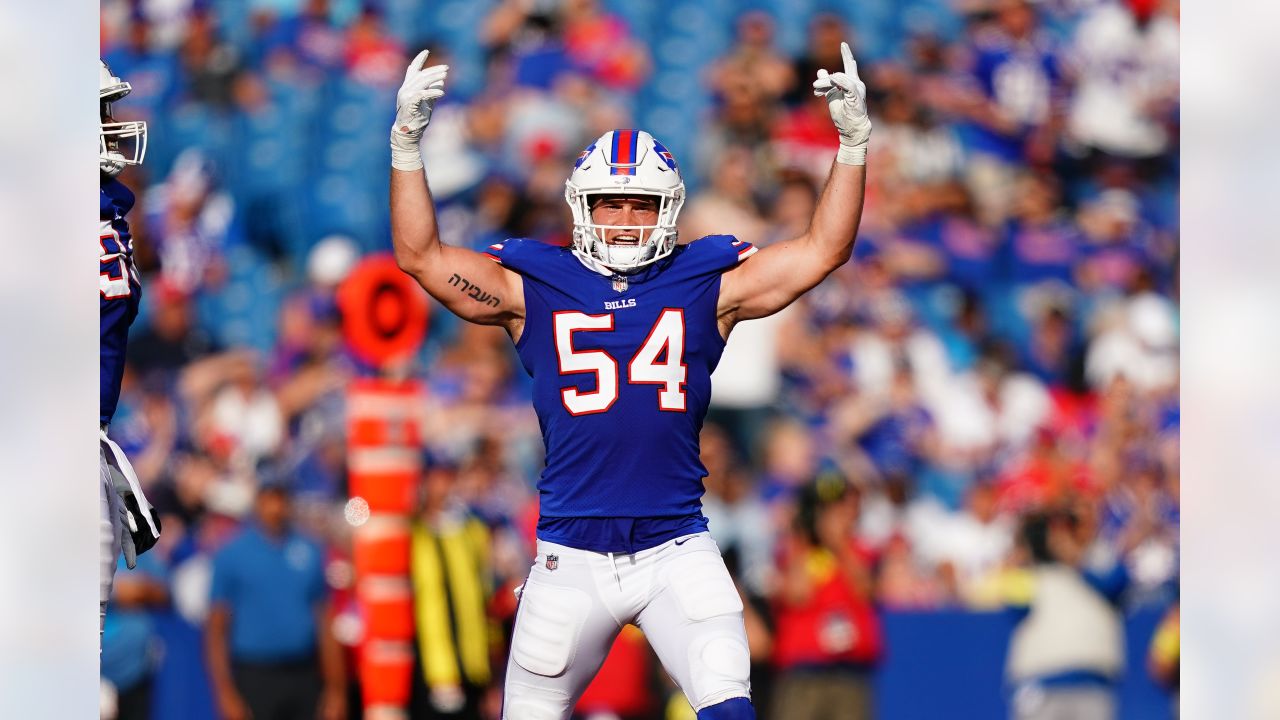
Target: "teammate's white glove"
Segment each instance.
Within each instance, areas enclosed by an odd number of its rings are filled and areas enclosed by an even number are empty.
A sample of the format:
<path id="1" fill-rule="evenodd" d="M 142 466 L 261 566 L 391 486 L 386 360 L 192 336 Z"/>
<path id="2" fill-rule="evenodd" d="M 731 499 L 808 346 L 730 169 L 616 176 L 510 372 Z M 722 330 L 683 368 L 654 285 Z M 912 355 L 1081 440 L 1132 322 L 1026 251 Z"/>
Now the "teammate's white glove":
<path id="1" fill-rule="evenodd" d="M 847 42 L 841 42 L 844 71 L 830 74 L 824 68 L 817 71 L 817 79 L 813 84 L 815 96 L 826 98 L 831 116 L 840 136 L 840 147 L 836 160 L 844 164 L 865 165 L 867 148 L 872 126 L 868 116 L 866 101 L 866 86 L 858 76 L 856 63 Z"/>
<path id="2" fill-rule="evenodd" d="M 141 519 L 142 513 L 139 500 L 126 480 L 122 476 L 115 472 L 113 467 L 112 476 L 119 499 L 116 510 L 119 514 L 120 544 L 128 568 L 133 569 L 137 562 L 137 556 L 152 548 L 158 540 L 158 535 L 153 534 L 150 527 Z M 156 531 L 160 530 L 159 516 L 152 513 Z M 143 497 L 140 502 L 148 502 Z"/>
<path id="3" fill-rule="evenodd" d="M 429 54 L 429 50 L 422 50 L 409 65 L 404 82 L 397 93 L 396 118 L 391 133 L 392 166 L 398 170 L 415 171 L 423 168 L 419 147 L 419 142 L 430 120 L 435 102 L 444 94 L 444 83 L 448 69 L 447 64 L 424 69 Z"/>

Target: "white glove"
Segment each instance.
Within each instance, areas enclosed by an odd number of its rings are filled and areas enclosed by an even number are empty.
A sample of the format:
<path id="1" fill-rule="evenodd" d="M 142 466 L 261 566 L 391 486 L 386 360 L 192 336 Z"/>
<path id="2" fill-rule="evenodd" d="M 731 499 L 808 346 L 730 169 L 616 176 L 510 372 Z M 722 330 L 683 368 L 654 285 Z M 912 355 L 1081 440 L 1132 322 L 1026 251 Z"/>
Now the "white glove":
<path id="1" fill-rule="evenodd" d="M 419 147 L 419 142 L 429 122 L 435 102 L 444 94 L 444 83 L 448 69 L 447 64 L 424 69 L 429 54 L 429 50 L 422 50 L 409 65 L 404 82 L 397 93 L 396 102 L 397 115 L 391 133 L 392 166 L 396 169 L 406 171 L 417 171 L 423 168 Z"/>
<path id="2" fill-rule="evenodd" d="M 840 147 L 836 160 L 844 164 L 865 165 L 867 148 L 872 126 L 868 116 L 866 101 L 866 87 L 857 74 L 857 64 L 847 43 L 842 41 L 841 48 L 844 71 L 830 74 L 824 69 L 817 70 L 817 79 L 813 84 L 815 96 L 826 97 L 832 119 L 840 136 Z"/>
<path id="3" fill-rule="evenodd" d="M 118 516 L 113 526 L 119 534 L 121 549 L 129 569 L 134 569 L 137 556 L 151 549 L 158 540 L 162 529 L 159 517 L 143 494 L 132 467 L 117 445 L 102 432 L 100 438 L 103 452 L 107 459 L 107 467 L 113 489 L 117 496 L 111 506 Z"/>
<path id="4" fill-rule="evenodd" d="M 114 525 L 118 529 L 120 546 L 128 569 L 135 569 L 137 562 L 137 547 L 133 538 L 138 529 L 136 519 L 131 511 L 127 507 L 122 493 L 114 504 L 118 517 L 118 522 Z"/>

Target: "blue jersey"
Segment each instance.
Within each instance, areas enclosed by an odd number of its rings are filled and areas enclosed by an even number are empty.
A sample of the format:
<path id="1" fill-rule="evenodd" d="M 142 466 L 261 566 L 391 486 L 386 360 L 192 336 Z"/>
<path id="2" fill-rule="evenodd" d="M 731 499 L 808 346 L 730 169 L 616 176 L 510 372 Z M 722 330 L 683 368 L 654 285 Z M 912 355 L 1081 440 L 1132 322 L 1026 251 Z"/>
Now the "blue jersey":
<path id="1" fill-rule="evenodd" d="M 520 359 L 533 380 L 533 400 L 546 447 L 546 466 L 538 485 L 543 518 L 648 518 L 699 517 L 705 470 L 700 461 L 699 436 L 710 398 L 711 376 L 725 347 L 716 322 L 721 275 L 754 252 L 755 248 L 730 236 L 709 236 L 678 248 L 670 255 L 630 275 L 605 276 L 585 266 L 570 250 L 531 240 L 512 240 L 489 247 L 492 258 L 524 277 L 525 325 L 516 345 Z"/>
<path id="2" fill-rule="evenodd" d="M 972 132 L 971 143 L 978 151 L 995 155 L 1007 161 L 1017 161 L 1022 157 L 1026 131 L 1047 121 L 1061 93 L 1061 74 L 1057 57 L 1047 36 L 1038 34 L 1024 41 L 1018 41 L 997 33 L 984 33 L 977 40 L 974 76 L 983 94 L 998 105 L 1001 111 L 1017 122 L 1022 129 L 1009 137 L 975 123 L 969 128 Z"/>
<path id="3" fill-rule="evenodd" d="M 134 205 L 134 194 L 116 179 L 108 179 L 100 187 L 100 424 L 109 423 L 116 409 L 124 367 L 129 327 L 137 315 L 141 296 L 141 288 L 137 271 L 133 264 L 131 235 L 125 216 Z"/>

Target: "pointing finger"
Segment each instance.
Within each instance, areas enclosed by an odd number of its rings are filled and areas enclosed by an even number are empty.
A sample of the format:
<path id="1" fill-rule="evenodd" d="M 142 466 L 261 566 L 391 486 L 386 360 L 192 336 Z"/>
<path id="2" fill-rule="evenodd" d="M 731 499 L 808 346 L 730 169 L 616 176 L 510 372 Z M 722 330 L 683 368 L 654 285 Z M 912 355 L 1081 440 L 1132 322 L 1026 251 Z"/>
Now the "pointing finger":
<path id="1" fill-rule="evenodd" d="M 853 58 L 850 47 L 847 42 L 841 42 L 841 53 L 845 72 L 851 75 L 856 74 L 856 64 Z"/>
<path id="2" fill-rule="evenodd" d="M 414 58 L 407 68 L 405 77 L 406 81 L 414 74 L 424 67 L 430 50 L 424 49 Z"/>

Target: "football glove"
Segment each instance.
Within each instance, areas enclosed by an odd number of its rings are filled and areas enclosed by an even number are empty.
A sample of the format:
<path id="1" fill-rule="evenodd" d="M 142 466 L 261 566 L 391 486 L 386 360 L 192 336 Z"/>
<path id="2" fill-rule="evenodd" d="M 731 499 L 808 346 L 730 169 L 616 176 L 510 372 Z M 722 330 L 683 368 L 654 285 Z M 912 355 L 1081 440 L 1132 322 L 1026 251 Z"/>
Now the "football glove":
<path id="1" fill-rule="evenodd" d="M 408 66 L 404 82 L 397 93 L 396 118 L 391 133 L 392 166 L 396 169 L 406 171 L 417 171 L 423 168 L 419 147 L 419 142 L 430 120 L 435 102 L 444 94 L 444 83 L 449 67 L 444 65 L 425 68 L 429 52 L 423 49 Z"/>
<path id="2" fill-rule="evenodd" d="M 120 516 L 121 538 L 121 547 L 128 569 L 134 569 L 137 562 L 137 556 L 144 553 L 156 544 L 161 527 L 159 515 L 152 514 L 155 531 L 144 523 L 138 523 L 142 513 L 139 501 L 127 482 L 116 482 L 116 491 L 120 499 L 117 508 Z M 113 480 L 117 479 L 117 474 L 113 472 Z"/>
<path id="3" fill-rule="evenodd" d="M 158 514 L 154 513 L 150 504 L 143 495 L 133 470 L 127 459 L 117 445 L 102 432 L 100 438 L 106 458 L 113 488 L 119 499 L 114 505 L 119 518 L 116 526 L 120 535 L 120 544 L 128 569 L 134 569 L 137 556 L 152 548 L 159 539 L 161 524 Z"/>
<path id="4" fill-rule="evenodd" d="M 858 76 L 856 63 L 847 42 L 841 42 L 841 49 L 844 68 L 842 72 L 830 73 L 824 69 L 817 70 L 817 79 L 813 84 L 815 95 L 827 99 L 829 111 L 840 137 L 840 147 L 836 160 L 844 164 L 865 165 L 867 148 L 872 127 L 866 105 L 866 86 Z"/>

